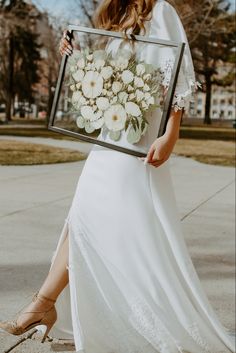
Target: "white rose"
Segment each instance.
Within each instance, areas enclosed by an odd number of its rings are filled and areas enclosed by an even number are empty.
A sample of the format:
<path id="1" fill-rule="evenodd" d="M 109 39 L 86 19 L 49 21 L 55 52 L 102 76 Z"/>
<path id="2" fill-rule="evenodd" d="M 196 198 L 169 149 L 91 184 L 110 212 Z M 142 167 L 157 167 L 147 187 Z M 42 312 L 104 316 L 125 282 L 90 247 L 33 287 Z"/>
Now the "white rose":
<path id="1" fill-rule="evenodd" d="M 126 84 L 128 84 L 132 82 L 134 77 L 133 73 L 129 70 L 126 70 L 122 72 L 122 77 L 121 75 L 122 81 Z"/>
<path id="2" fill-rule="evenodd" d="M 80 69 L 84 69 L 85 65 L 85 61 L 84 58 L 80 58 L 82 59 L 79 59 L 77 63 L 77 67 Z"/>
<path id="3" fill-rule="evenodd" d="M 122 88 L 122 84 L 120 82 L 116 81 L 114 83 L 113 81 L 112 88 L 113 92 L 116 94 L 120 91 L 121 91 Z"/>
<path id="4" fill-rule="evenodd" d="M 107 67 L 103 67 L 101 71 L 101 73 L 102 77 L 106 80 L 108 79 L 112 76 L 113 72 L 113 70 L 111 66 L 105 66 Z"/>
<path id="5" fill-rule="evenodd" d="M 72 74 L 72 76 L 76 82 L 81 82 L 83 80 L 84 76 L 84 71 L 80 69 L 78 70 Z"/>
<path id="6" fill-rule="evenodd" d="M 96 102 L 98 109 L 103 111 L 107 109 L 109 106 L 109 102 L 108 98 L 102 97 L 100 97 L 96 99 Z"/>
<path id="7" fill-rule="evenodd" d="M 124 58 L 121 56 L 117 58 L 116 61 L 116 67 L 121 70 L 125 70 L 128 66 L 129 61 L 125 58 Z"/>
<path id="8" fill-rule="evenodd" d="M 135 77 L 134 80 L 134 85 L 137 87 L 143 87 L 144 86 L 144 82 L 142 78 L 138 77 Z"/>
<path id="9" fill-rule="evenodd" d="M 136 71 L 137 75 L 142 76 L 145 72 L 145 66 L 142 64 L 138 64 L 136 68 Z"/>
<path id="10" fill-rule="evenodd" d="M 126 113 L 131 115 L 137 117 L 141 114 L 141 111 L 139 107 L 136 103 L 132 102 L 127 102 L 126 101 L 125 106 Z"/>

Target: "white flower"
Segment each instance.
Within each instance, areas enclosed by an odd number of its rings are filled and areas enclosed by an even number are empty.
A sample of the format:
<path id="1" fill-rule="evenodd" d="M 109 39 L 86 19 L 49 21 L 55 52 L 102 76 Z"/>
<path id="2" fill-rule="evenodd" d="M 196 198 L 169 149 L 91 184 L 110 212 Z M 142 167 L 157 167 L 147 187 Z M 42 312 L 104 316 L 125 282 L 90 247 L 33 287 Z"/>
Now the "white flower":
<path id="1" fill-rule="evenodd" d="M 94 114 L 93 109 L 89 106 L 82 106 L 81 109 L 81 114 L 84 119 L 92 121 L 96 119 L 94 119 Z"/>
<path id="2" fill-rule="evenodd" d="M 102 117 L 96 120 L 91 122 L 91 125 L 96 129 L 98 129 L 102 127 L 104 123 L 104 117 Z"/>
<path id="3" fill-rule="evenodd" d="M 143 90 L 146 91 L 150 91 L 150 87 L 146 84 L 144 84 Z"/>
<path id="4" fill-rule="evenodd" d="M 95 64 L 94 64 L 97 70 L 102 69 L 100 68 L 104 67 L 105 63 L 105 60 L 101 59 L 99 59 L 95 61 Z"/>
<path id="5" fill-rule="evenodd" d="M 126 92 L 122 91 L 123 92 L 119 92 L 118 95 L 119 100 L 123 103 L 125 103 L 126 102 L 128 98 L 128 94 Z"/>
<path id="6" fill-rule="evenodd" d="M 84 94 L 85 97 L 90 98 L 94 98 L 98 96 L 102 93 L 103 87 L 103 79 L 101 75 L 99 73 L 91 71 L 88 71 L 85 75 L 82 84 L 82 90 Z"/>
<path id="7" fill-rule="evenodd" d="M 138 102 L 142 100 L 144 98 L 144 94 L 141 90 L 137 89 L 135 93 L 135 95 L 137 99 Z"/>
<path id="8" fill-rule="evenodd" d="M 152 95 L 148 92 L 147 91 L 144 95 L 145 99 L 148 100 L 151 96 Z"/>
<path id="9" fill-rule="evenodd" d="M 122 81 L 126 84 L 128 84 L 132 82 L 134 77 L 133 73 L 129 70 L 126 70 L 122 72 L 122 77 L 121 75 Z"/>
<path id="10" fill-rule="evenodd" d="M 74 91 L 72 95 L 72 99 L 71 97 L 72 101 L 72 103 L 76 103 L 79 102 L 80 99 L 82 95 L 80 91 Z"/>
<path id="11" fill-rule="evenodd" d="M 137 87 L 143 87 L 144 85 L 144 80 L 143 82 L 142 78 L 138 77 L 135 77 L 134 80 L 134 85 Z"/>
<path id="12" fill-rule="evenodd" d="M 73 72 L 72 76 L 76 82 L 81 82 L 83 80 L 84 76 L 84 71 L 80 69 L 78 70 L 74 73 Z"/>
<path id="13" fill-rule="evenodd" d="M 139 106 L 136 103 L 132 102 L 126 102 L 125 105 L 125 109 L 126 113 L 136 117 L 138 117 L 141 113 Z"/>
<path id="14" fill-rule="evenodd" d="M 136 68 L 136 71 L 137 75 L 142 76 L 145 72 L 145 66 L 142 64 L 138 64 Z"/>
<path id="15" fill-rule="evenodd" d="M 106 110 L 104 114 L 105 122 L 106 125 L 109 130 L 116 131 L 122 130 L 124 128 L 126 119 L 126 113 L 122 105 L 121 104 L 117 104 L 111 106 Z"/>
<path id="16" fill-rule="evenodd" d="M 109 102 L 108 98 L 104 97 L 100 97 L 96 99 L 96 103 L 99 110 L 106 110 L 109 106 Z"/>
<path id="17" fill-rule="evenodd" d="M 77 63 L 77 67 L 80 69 L 84 69 L 85 65 L 85 61 L 84 58 L 80 58 L 82 59 L 79 59 Z"/>
<path id="18" fill-rule="evenodd" d="M 102 77 L 106 80 L 108 79 L 112 76 L 113 72 L 113 70 L 111 66 L 105 66 L 107 67 L 103 67 L 101 71 L 101 73 Z"/>
<path id="19" fill-rule="evenodd" d="M 112 86 L 112 90 L 116 95 L 120 90 L 121 92 L 122 86 L 122 84 L 120 82 L 116 81 L 114 82 L 113 82 Z"/>

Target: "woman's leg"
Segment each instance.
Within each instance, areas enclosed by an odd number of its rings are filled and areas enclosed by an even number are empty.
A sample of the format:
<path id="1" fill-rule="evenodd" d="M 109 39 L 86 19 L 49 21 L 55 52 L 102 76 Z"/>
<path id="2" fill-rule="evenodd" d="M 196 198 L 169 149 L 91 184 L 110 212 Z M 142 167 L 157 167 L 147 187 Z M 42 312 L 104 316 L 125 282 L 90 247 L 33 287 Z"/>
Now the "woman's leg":
<path id="1" fill-rule="evenodd" d="M 52 266 L 43 284 L 39 290 L 39 295 L 41 294 L 49 298 L 56 300 L 61 292 L 69 282 L 67 266 L 68 264 L 69 242 L 68 236 L 67 235 L 59 250 L 55 258 Z M 41 319 L 43 315 L 42 313 L 28 313 L 31 311 L 44 311 L 50 309 L 52 303 L 48 301 L 40 299 L 35 301 L 31 302 L 27 308 L 22 311 L 17 320 L 17 324 L 23 327 L 27 326 L 33 322 Z"/>

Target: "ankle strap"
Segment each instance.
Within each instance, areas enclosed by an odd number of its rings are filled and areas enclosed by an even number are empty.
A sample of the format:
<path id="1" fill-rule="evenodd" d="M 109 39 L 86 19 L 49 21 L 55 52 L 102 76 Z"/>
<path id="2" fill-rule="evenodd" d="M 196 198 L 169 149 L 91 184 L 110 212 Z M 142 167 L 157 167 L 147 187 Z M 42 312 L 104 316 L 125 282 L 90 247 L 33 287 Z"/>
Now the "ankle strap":
<path id="1" fill-rule="evenodd" d="M 44 294 L 39 293 L 39 291 L 37 291 L 34 295 L 33 300 L 34 302 L 37 298 L 38 299 L 42 301 L 42 299 L 43 299 L 50 302 L 54 303 L 57 301 L 54 299 L 52 299 L 43 295 Z"/>

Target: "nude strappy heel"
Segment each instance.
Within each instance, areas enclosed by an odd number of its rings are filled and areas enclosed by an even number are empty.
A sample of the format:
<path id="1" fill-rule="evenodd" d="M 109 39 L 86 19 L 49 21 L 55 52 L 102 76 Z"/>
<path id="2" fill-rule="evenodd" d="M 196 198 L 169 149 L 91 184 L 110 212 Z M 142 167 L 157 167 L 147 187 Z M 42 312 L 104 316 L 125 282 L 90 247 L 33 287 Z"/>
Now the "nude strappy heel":
<path id="1" fill-rule="evenodd" d="M 28 313 L 44 313 L 43 317 L 39 320 L 33 322 L 26 327 L 24 328 L 18 325 L 17 324 L 17 318 L 11 321 L 0 322 L 0 328 L 9 333 L 15 335 L 21 335 L 25 333 L 31 329 L 39 325 L 44 325 L 46 326 L 46 330 L 42 339 L 41 343 L 44 343 L 45 340 L 52 327 L 56 321 L 57 319 L 57 314 L 54 303 L 55 305 L 56 300 L 47 297 L 43 295 L 36 292 L 33 297 L 32 301 L 36 301 L 38 299 L 42 301 L 48 301 L 54 304 L 53 305 L 50 309 L 49 309 L 45 311 L 28 311 L 21 314 L 22 315 Z"/>

